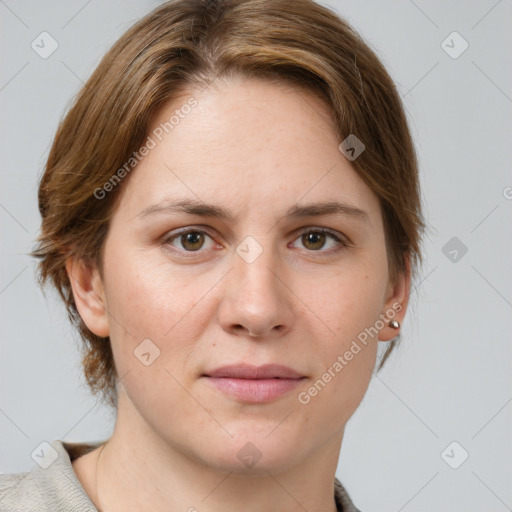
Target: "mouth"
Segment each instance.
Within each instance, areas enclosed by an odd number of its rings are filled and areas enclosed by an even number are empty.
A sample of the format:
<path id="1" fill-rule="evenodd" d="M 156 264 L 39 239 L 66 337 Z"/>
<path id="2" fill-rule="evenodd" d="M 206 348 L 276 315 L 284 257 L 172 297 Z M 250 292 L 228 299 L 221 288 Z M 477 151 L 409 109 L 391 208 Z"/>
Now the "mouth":
<path id="1" fill-rule="evenodd" d="M 273 401 L 295 389 L 306 377 L 288 367 L 275 364 L 269 364 L 258 367 L 244 364 L 228 366 L 215 369 L 202 375 L 208 383 L 224 394 L 239 401 L 247 403 L 265 403 Z"/>

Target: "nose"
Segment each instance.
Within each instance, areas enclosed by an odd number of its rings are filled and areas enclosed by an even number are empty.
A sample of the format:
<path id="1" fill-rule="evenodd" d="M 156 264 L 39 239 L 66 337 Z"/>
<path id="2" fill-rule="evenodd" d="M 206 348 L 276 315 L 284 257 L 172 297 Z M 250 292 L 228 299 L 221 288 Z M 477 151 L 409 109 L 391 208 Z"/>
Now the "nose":
<path id="1" fill-rule="evenodd" d="M 287 283 L 286 275 L 269 251 L 264 251 L 253 261 L 247 260 L 237 254 L 233 256 L 233 267 L 226 277 L 223 299 L 219 307 L 219 320 L 223 329 L 230 334 L 264 339 L 281 337 L 291 329 L 294 316 L 292 300 L 293 295 Z"/>

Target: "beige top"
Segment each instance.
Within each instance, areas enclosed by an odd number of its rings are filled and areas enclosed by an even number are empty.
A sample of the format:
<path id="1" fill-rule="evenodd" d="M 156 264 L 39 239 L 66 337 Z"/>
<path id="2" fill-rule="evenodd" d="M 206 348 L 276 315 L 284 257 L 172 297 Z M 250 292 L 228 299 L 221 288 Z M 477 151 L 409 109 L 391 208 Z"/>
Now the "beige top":
<path id="1" fill-rule="evenodd" d="M 33 471 L 15 474 L 0 474 L 0 512 L 98 512 L 94 505 L 85 492 L 73 469 L 71 463 L 74 459 L 91 451 L 103 443 L 72 443 L 55 440 L 50 443 L 54 450 L 48 447 L 42 460 Z M 353 504 L 348 494 L 339 481 L 335 478 L 335 498 L 338 512 L 360 512 Z"/>

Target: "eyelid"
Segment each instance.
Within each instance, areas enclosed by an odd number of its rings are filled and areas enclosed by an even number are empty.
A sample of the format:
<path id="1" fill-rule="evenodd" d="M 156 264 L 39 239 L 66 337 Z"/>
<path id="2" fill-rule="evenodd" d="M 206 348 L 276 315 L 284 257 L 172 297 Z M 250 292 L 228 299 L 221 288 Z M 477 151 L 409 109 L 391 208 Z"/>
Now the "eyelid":
<path id="1" fill-rule="evenodd" d="M 319 232 L 331 235 L 339 241 L 344 243 L 347 245 L 351 245 L 351 241 L 349 240 L 347 236 L 337 231 L 332 229 L 319 226 L 307 226 L 299 229 L 297 233 L 297 237 L 305 233 L 314 232 Z"/>
<path id="2" fill-rule="evenodd" d="M 297 236 L 294 241 L 306 233 L 322 233 L 330 236 L 337 242 L 337 246 L 328 250 L 317 250 L 319 251 L 306 250 L 307 254 L 314 256 L 316 252 L 318 255 L 327 257 L 336 255 L 341 252 L 353 246 L 346 236 L 336 231 L 326 228 L 318 226 L 309 226 L 302 228 L 297 232 Z"/>
<path id="3" fill-rule="evenodd" d="M 207 226 L 185 226 L 187 227 L 177 229 L 167 233 L 161 238 L 161 243 L 164 245 L 170 245 L 170 242 L 184 234 L 191 232 L 196 232 L 204 234 L 211 238 L 214 243 L 218 245 L 215 240 L 215 236 L 212 232 L 211 228 Z M 172 248 L 182 254 L 188 254 L 192 255 L 204 252 L 203 250 L 193 251 L 187 251 L 179 249 Z"/>
<path id="4" fill-rule="evenodd" d="M 329 235 L 338 243 L 338 247 L 326 251 L 322 250 L 314 251 L 306 251 L 309 253 L 315 253 L 329 255 L 334 254 L 353 245 L 346 235 L 343 234 L 329 228 L 318 226 L 309 226 L 305 226 L 296 231 L 292 243 L 303 234 L 312 232 L 325 234 Z M 213 231 L 209 226 L 201 225 L 190 225 L 173 231 L 164 235 L 161 239 L 163 245 L 171 244 L 170 242 L 182 235 L 191 232 L 197 232 L 202 233 L 208 236 L 217 244 Z M 205 252 L 204 250 L 192 251 L 188 251 L 177 249 L 173 247 L 173 249 L 181 254 L 185 254 L 191 256 Z"/>
<path id="5" fill-rule="evenodd" d="M 211 237 L 213 237 L 213 230 L 209 226 L 197 225 L 191 225 L 182 228 L 178 228 L 169 232 L 168 232 L 162 236 L 163 241 L 167 241 L 180 235 L 190 232 L 199 232 L 207 234 Z"/>

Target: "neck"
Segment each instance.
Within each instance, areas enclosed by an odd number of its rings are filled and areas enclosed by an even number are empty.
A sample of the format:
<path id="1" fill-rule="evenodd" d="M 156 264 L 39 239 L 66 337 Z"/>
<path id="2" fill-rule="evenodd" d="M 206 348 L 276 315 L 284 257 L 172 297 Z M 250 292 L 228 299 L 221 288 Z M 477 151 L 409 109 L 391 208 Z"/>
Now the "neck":
<path id="1" fill-rule="evenodd" d="M 101 457 L 97 458 L 95 505 L 103 512 L 120 510 L 164 512 L 175 511 L 200 512 L 216 512 L 276 510 L 288 512 L 321 510 L 328 512 L 336 512 L 334 497 L 334 478 L 342 437 L 333 440 L 316 453 L 292 467 L 276 471 L 263 467 L 256 471 L 256 466 L 242 473 L 239 468 L 214 467 L 198 459 L 183 447 L 169 444 L 154 434 L 136 411 L 130 409 L 120 394 L 117 420 L 113 435 L 102 448 Z"/>

